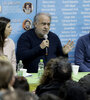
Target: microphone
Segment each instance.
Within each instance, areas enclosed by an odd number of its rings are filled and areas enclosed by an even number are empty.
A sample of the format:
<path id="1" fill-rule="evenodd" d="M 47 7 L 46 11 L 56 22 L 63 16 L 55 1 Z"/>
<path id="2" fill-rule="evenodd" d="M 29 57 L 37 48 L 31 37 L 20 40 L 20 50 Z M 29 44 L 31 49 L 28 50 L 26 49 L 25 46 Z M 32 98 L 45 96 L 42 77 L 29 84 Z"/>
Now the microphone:
<path id="1" fill-rule="evenodd" d="M 48 38 L 48 35 L 46 33 L 44 36 L 45 40 L 49 39 Z"/>
<path id="2" fill-rule="evenodd" d="M 46 33 L 44 36 L 45 40 L 49 39 L 48 38 L 48 35 Z M 44 55 L 48 55 L 48 47 L 46 47 L 46 54 Z"/>

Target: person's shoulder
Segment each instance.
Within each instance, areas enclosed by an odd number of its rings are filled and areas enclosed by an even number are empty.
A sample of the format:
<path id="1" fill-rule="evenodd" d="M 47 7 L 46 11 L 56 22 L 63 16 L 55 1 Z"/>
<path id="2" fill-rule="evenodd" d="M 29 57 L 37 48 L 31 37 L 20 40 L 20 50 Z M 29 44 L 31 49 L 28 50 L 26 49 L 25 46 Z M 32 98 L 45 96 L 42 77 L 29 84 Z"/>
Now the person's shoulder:
<path id="1" fill-rule="evenodd" d="M 31 29 L 27 31 L 23 33 L 22 33 L 19 39 L 24 38 L 31 37 L 33 35 L 34 31 L 34 29 Z"/>
<path id="2" fill-rule="evenodd" d="M 89 38 L 90 38 L 90 33 L 88 34 L 86 34 L 80 37 L 79 40 L 85 40 Z"/>
<path id="3" fill-rule="evenodd" d="M 57 34 L 54 33 L 50 31 L 49 32 L 50 37 L 58 38 Z"/>
<path id="4" fill-rule="evenodd" d="M 20 36 L 27 35 L 33 34 L 34 30 L 35 29 L 31 29 L 27 31 L 21 34 L 23 35 Z"/>
<path id="5" fill-rule="evenodd" d="M 90 33 L 88 34 L 86 34 L 78 38 L 77 42 L 77 46 L 78 45 L 84 44 L 84 45 L 90 41 Z"/>
<path id="6" fill-rule="evenodd" d="M 15 46 L 15 45 L 14 41 L 10 38 L 8 38 L 8 40 L 10 43 L 11 44 Z"/>
<path id="7" fill-rule="evenodd" d="M 14 43 L 14 41 L 10 38 L 6 38 L 5 42 L 6 41 L 7 42 Z"/>
<path id="8" fill-rule="evenodd" d="M 5 39 L 5 45 L 7 45 L 11 46 L 12 49 L 14 47 L 15 49 L 15 44 L 13 40 L 12 39 L 8 37 L 8 38 Z"/>

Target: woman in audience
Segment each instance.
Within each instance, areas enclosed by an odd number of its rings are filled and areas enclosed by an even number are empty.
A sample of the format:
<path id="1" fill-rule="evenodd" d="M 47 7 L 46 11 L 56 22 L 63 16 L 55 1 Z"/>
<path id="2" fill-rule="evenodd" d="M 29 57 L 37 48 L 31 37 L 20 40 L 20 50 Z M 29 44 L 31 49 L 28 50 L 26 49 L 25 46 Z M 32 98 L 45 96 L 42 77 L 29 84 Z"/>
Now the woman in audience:
<path id="1" fill-rule="evenodd" d="M 44 73 L 43 74 L 41 78 L 40 79 L 40 84 L 37 88 L 36 90 L 36 94 L 38 94 L 39 90 L 44 86 L 50 82 L 52 80 L 53 72 L 52 66 L 56 59 L 50 59 L 45 67 Z"/>
<path id="2" fill-rule="evenodd" d="M 40 84 L 48 84 L 52 79 L 53 71 L 52 66 L 56 59 L 50 59 L 47 64 L 45 68 L 44 72 L 40 80 Z"/>
<path id="3" fill-rule="evenodd" d="M 15 81 L 13 85 L 14 89 L 20 89 L 24 91 L 29 91 L 29 85 L 25 77 L 21 76 L 16 76 L 15 79 Z"/>
<path id="4" fill-rule="evenodd" d="M 72 73 L 71 64 L 67 62 L 69 61 L 65 58 L 61 57 L 60 58 L 56 58 L 56 59 L 51 65 L 52 70 L 51 73 L 52 73 L 51 76 L 52 76 L 50 81 L 49 82 L 49 83 L 43 85 L 40 87 L 39 85 L 39 89 L 37 86 L 36 93 L 39 97 L 40 96 L 45 93 L 50 93 L 56 95 L 58 95 L 59 87 L 63 85 L 64 83 L 65 82 L 70 79 L 71 79 L 71 71 Z"/>
<path id="5" fill-rule="evenodd" d="M 12 39 L 8 38 L 8 37 L 10 34 L 12 30 L 10 23 L 10 19 L 4 17 L 0 17 L 0 56 L 4 57 L 3 56 L 5 57 L 3 58 L 6 58 L 10 61 L 13 66 L 14 70 L 15 73 L 16 71 L 16 62 L 15 49 L 15 45 Z"/>
<path id="6" fill-rule="evenodd" d="M 14 90 L 12 86 L 14 82 L 15 78 L 14 80 L 14 74 L 12 64 L 11 66 L 10 62 L 4 60 L 0 60 L 0 95 L 1 95 L 7 91 L 8 90 L 14 91 L 12 90 Z"/>

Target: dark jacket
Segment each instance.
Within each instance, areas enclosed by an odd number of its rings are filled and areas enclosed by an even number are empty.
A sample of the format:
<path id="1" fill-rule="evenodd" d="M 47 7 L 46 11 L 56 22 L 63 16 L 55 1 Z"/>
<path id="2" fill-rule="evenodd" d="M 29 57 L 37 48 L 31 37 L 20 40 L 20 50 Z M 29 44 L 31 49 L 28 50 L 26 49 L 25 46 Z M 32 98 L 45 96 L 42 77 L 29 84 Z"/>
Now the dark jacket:
<path id="1" fill-rule="evenodd" d="M 40 96 L 45 93 L 48 93 L 53 94 L 57 96 L 58 96 L 59 89 L 64 83 L 65 82 L 60 82 L 56 80 L 57 81 L 54 80 L 52 81 L 51 82 L 47 84 L 39 85 L 36 89 L 36 93 L 39 97 Z"/>
<path id="2" fill-rule="evenodd" d="M 64 56 L 63 52 L 62 51 L 62 46 L 60 41 L 57 35 L 51 32 L 49 32 L 48 37 L 49 43 L 48 54 L 47 56 L 45 55 L 46 51 L 46 49 L 41 49 L 40 46 L 41 42 L 45 39 L 44 38 L 42 39 L 38 38 L 36 34 L 35 35 L 35 30 L 33 29 L 30 30 L 22 34 L 18 41 L 17 46 L 17 50 L 16 54 L 17 58 L 17 62 L 20 60 L 22 60 L 24 65 L 24 68 L 27 68 L 27 71 L 30 72 L 34 73 L 38 71 L 38 64 L 41 58 L 42 59 L 43 59 L 45 66 L 47 62 L 52 58 L 54 58 L 60 56 Z"/>

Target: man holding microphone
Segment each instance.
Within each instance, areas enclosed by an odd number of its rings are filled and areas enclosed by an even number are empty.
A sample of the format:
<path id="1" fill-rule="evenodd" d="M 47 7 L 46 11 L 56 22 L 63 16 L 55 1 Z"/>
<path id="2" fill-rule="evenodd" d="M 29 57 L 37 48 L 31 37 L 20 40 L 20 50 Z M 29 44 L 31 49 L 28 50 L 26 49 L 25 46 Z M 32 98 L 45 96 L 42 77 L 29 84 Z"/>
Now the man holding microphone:
<path id="1" fill-rule="evenodd" d="M 66 56 L 66 58 L 68 53 L 73 47 L 73 42 L 71 42 L 69 41 L 62 49 L 62 46 L 60 40 L 57 35 L 53 33 L 50 31 L 48 30 L 50 29 L 51 17 L 49 14 L 45 13 L 41 13 L 37 14 L 34 18 L 34 28 L 22 34 L 18 41 L 17 46 L 17 51 L 16 56 L 17 54 L 17 61 L 22 60 L 25 68 L 26 68 L 29 73 L 34 73 L 38 71 L 38 64 L 41 58 L 42 59 L 43 59 L 45 66 L 46 64 L 51 58 L 55 58 L 59 56 Z"/>

